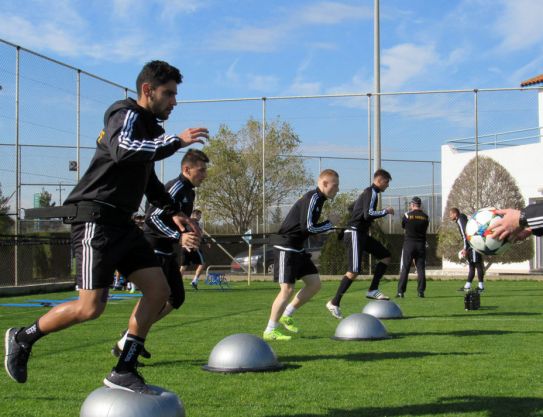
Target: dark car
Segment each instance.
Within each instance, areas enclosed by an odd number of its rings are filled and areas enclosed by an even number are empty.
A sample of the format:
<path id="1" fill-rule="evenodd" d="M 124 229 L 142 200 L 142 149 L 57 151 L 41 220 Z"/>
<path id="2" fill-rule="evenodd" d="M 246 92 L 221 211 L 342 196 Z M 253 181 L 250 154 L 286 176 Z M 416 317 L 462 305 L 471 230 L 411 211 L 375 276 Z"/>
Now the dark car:
<path id="1" fill-rule="evenodd" d="M 266 245 L 265 256 L 264 255 L 264 247 L 260 246 L 252 249 L 250 262 L 249 261 L 248 250 L 243 251 L 235 255 L 231 265 L 231 272 L 245 273 L 247 271 L 250 263 L 253 274 L 254 273 L 263 273 L 265 269 L 267 274 L 273 274 L 274 264 L 274 249 L 272 245 Z M 320 255 L 320 247 L 313 247 L 311 248 L 306 248 L 305 251 L 311 253 L 313 262 L 318 266 L 318 263 Z"/>

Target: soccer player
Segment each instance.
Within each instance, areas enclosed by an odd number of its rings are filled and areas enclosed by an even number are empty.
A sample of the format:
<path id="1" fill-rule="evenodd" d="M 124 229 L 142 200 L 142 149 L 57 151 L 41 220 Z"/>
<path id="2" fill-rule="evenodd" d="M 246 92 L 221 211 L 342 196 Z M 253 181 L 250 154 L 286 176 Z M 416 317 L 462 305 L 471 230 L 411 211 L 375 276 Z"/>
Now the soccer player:
<path id="1" fill-rule="evenodd" d="M 372 185 L 364 190 L 355 202 L 344 238 L 349 258 L 349 268 L 340 282 L 335 297 L 326 303 L 327 308 L 334 318 L 341 319 L 342 315 L 340 307 L 341 299 L 361 271 L 362 256 L 364 252 L 375 256 L 378 261 L 375 267 L 373 278 L 366 296 L 367 298 L 379 300 L 386 300 L 390 298 L 379 291 L 379 283 L 386 270 L 389 263 L 391 254 L 381 243 L 369 235 L 370 226 L 375 219 L 394 214 L 394 209 L 390 207 L 377 211 L 379 194 L 387 189 L 392 178 L 389 172 L 383 169 L 379 169 L 374 173 Z"/>
<path id="2" fill-rule="evenodd" d="M 463 248 L 459 254 L 468 261 L 468 275 L 467 280 L 463 287 L 460 288 L 459 291 L 470 291 L 473 279 L 475 275 L 475 271 L 477 271 L 478 283 L 478 292 L 484 292 L 484 268 L 482 255 L 476 251 L 469 245 L 466 233 L 466 227 L 468 220 L 466 215 L 460 212 L 457 207 L 452 207 L 449 211 L 449 219 L 457 224 L 458 229 L 463 241 Z"/>
<path id="3" fill-rule="evenodd" d="M 194 188 L 200 186 L 207 177 L 207 164 L 209 160 L 204 152 L 194 149 L 189 149 L 181 161 L 181 172 L 179 176 L 166 183 L 165 187 L 172 199 L 178 211 L 182 216 L 182 222 L 186 230 L 182 232 L 174 222 L 171 213 L 166 212 L 160 208 L 148 203 L 146 209 L 144 228 L 145 237 L 152 247 L 166 278 L 170 291 L 169 299 L 164 304 L 159 313 L 155 318 L 154 323 L 167 315 L 174 309 L 179 309 L 185 300 L 185 292 L 179 266 L 176 257 L 175 245 L 180 244 L 187 251 L 197 251 L 200 243 L 200 234 L 199 227 L 196 221 L 190 219 L 192 213 L 195 196 Z M 114 345 L 112 352 L 114 356 L 119 356 L 123 350 L 127 337 L 126 330 L 121 339 Z M 152 355 L 144 348 L 140 354 L 147 359 Z M 139 308 L 137 304 L 135 310 Z"/>
<path id="4" fill-rule="evenodd" d="M 178 135 L 166 135 L 159 122 L 168 118 L 176 104 L 177 86 L 183 81 L 179 70 L 163 61 L 151 61 L 145 65 L 138 76 L 136 83 L 138 98 L 118 101 L 108 108 L 104 117 L 104 127 L 99 136 L 95 153 L 86 172 L 65 201 L 63 211 L 69 210 L 75 214 L 65 219 L 72 224 L 71 236 L 76 260 L 77 280 L 80 290 L 78 299 L 57 305 L 27 327 L 7 329 L 5 336 L 5 368 L 9 376 L 17 382 L 24 383 L 27 379 L 27 363 L 32 347 L 40 338 L 79 323 L 98 318 L 105 309 L 108 298 L 108 287 L 113 283 L 113 274 L 116 269 L 141 290 L 144 295 L 129 320 L 127 341 L 116 365 L 104 381 L 107 386 L 140 393 L 157 394 L 145 382 L 135 367 L 149 329 L 169 296 L 169 288 L 158 261 L 142 231 L 132 220 L 132 214 L 137 211 L 144 194 L 154 205 L 171 214 L 178 227 L 183 227 L 171 197 L 155 174 L 154 163 L 175 153 L 179 148 L 203 141 L 209 137 L 207 128 L 190 128 Z"/>
<path id="5" fill-rule="evenodd" d="M 192 265 L 196 266 L 195 274 L 191 282 L 191 286 L 196 290 L 198 290 L 198 287 L 200 276 L 203 271 L 205 267 L 205 262 L 203 254 L 199 247 L 193 250 L 188 250 L 183 247 L 182 254 L 182 264 L 180 268 L 181 274 L 186 270 L 188 266 Z M 194 209 L 190 217 L 199 225 L 202 215 L 202 211 L 198 209 Z M 204 243 L 205 236 L 203 240 L 202 238 L 202 243 Z"/>
<path id="6" fill-rule="evenodd" d="M 318 223 L 325 200 L 334 198 L 339 189 L 339 176 L 337 172 L 328 168 L 320 173 L 317 188 L 308 192 L 297 201 L 290 210 L 283 222 L 278 232 L 282 240 L 281 244 L 274 245 L 274 280 L 280 284 L 280 291 L 273 303 L 268 324 L 263 334 L 263 339 L 267 341 L 278 340 L 290 340 L 291 336 L 280 332 L 279 324 L 283 325 L 288 331 L 295 333 L 299 331 L 292 317 L 294 313 L 313 297 L 321 288 L 320 278 L 317 269 L 311 259 L 311 254 L 305 253 L 304 244 L 310 234 L 322 233 L 331 230 L 333 226 L 329 220 Z M 303 280 L 305 285 L 291 300 L 294 290 L 296 280 Z"/>
<path id="7" fill-rule="evenodd" d="M 400 268 L 400 278 L 398 284 L 397 297 L 403 298 L 407 287 L 408 277 L 412 262 L 415 261 L 418 278 L 417 292 L 419 297 L 424 298 L 425 294 L 426 282 L 425 268 L 426 264 L 426 235 L 429 223 L 427 214 L 421 209 L 422 203 L 420 197 L 413 197 L 410 203 L 410 211 L 406 212 L 402 219 L 402 227 L 405 231 Z"/>

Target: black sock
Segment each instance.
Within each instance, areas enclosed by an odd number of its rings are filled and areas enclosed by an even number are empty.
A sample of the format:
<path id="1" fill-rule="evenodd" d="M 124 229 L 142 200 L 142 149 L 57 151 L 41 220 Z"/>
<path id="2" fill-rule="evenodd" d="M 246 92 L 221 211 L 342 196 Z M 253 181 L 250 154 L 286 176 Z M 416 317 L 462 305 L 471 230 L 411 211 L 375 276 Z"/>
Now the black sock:
<path id="1" fill-rule="evenodd" d="M 332 305 L 339 306 L 341 301 L 342 296 L 344 295 L 351 285 L 353 281 L 346 276 L 344 276 L 341 281 L 336 294 L 335 296 L 331 301 Z"/>
<path id="2" fill-rule="evenodd" d="M 378 262 L 375 268 L 374 275 L 369 289 L 370 291 L 377 290 L 379 286 L 379 283 L 381 279 L 386 271 L 387 267 L 387 265 L 381 262 Z"/>
<path id="3" fill-rule="evenodd" d="M 144 346 L 145 339 L 128 333 L 123 350 L 120 356 L 117 364 L 115 368 L 116 372 L 129 372 L 134 370 L 136 366 L 138 357 Z"/>
<path id="4" fill-rule="evenodd" d="M 17 342 L 26 344 L 31 346 L 38 340 L 45 335 L 39 328 L 38 320 L 32 326 L 22 328 L 16 335 L 15 339 Z"/>

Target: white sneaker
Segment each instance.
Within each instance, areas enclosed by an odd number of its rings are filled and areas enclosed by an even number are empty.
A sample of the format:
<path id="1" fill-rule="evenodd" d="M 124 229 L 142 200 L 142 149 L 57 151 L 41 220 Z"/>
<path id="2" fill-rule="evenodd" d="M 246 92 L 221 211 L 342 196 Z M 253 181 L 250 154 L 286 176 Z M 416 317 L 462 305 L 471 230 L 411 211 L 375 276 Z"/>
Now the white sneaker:
<path id="1" fill-rule="evenodd" d="M 330 300 L 326 304 L 326 308 L 327 308 L 334 318 L 339 319 L 343 319 L 343 318 L 340 307 L 332 304 Z"/>
<path id="2" fill-rule="evenodd" d="M 378 300 L 389 300 L 389 297 L 385 295 L 378 290 L 374 290 L 372 291 L 368 291 L 366 297 L 366 298 Z"/>

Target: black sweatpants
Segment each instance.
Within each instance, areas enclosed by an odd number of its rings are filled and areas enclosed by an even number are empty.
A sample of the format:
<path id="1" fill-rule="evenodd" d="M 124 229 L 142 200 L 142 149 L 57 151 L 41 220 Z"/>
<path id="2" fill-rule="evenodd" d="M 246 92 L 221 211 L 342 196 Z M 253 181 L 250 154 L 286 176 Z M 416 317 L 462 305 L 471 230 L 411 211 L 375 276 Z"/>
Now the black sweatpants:
<path id="1" fill-rule="evenodd" d="M 418 278 L 418 282 L 417 291 L 420 293 L 424 293 L 426 286 L 425 264 L 426 258 L 426 241 L 420 241 L 404 240 L 400 269 L 400 278 L 398 284 L 398 293 L 405 293 L 408 281 L 408 277 L 413 259 L 415 262 Z"/>

